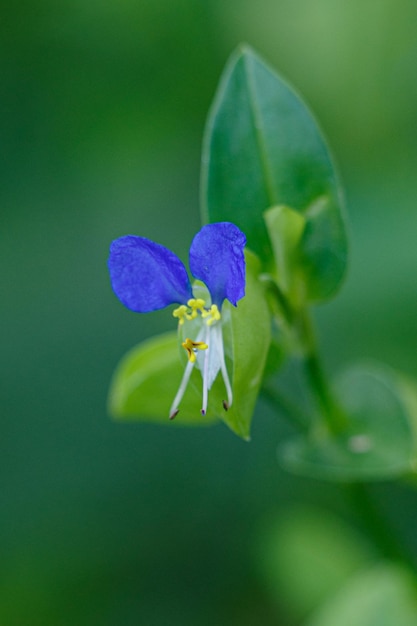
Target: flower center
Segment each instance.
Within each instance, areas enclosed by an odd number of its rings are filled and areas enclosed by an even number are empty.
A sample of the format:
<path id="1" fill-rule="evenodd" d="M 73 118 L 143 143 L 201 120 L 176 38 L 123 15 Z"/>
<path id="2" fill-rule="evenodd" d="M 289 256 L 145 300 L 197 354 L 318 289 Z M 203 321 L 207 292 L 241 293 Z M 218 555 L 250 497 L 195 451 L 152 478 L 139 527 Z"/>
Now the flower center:
<path id="1" fill-rule="evenodd" d="M 208 306 L 203 298 L 191 298 L 184 304 L 177 307 L 173 312 L 173 316 L 178 319 L 179 327 L 186 325 L 179 333 L 183 340 L 181 344 L 187 353 L 188 359 L 180 385 L 171 407 L 170 414 L 170 419 L 174 419 L 179 410 L 179 405 L 184 395 L 194 367 L 198 368 L 201 372 L 203 385 L 201 414 L 206 415 L 208 403 L 208 393 L 220 371 L 224 382 L 227 399 L 223 401 L 223 407 L 226 411 L 232 406 L 233 396 L 232 389 L 227 370 L 225 360 L 223 341 L 221 312 L 216 304 Z M 195 340 L 187 337 L 188 332 L 195 332 Z M 204 354 L 199 354 L 199 351 L 204 351 Z"/>
<path id="2" fill-rule="evenodd" d="M 213 305 L 209 308 L 205 308 L 206 302 L 200 298 L 193 298 L 188 300 L 187 305 L 181 305 L 173 311 L 173 316 L 179 320 L 179 324 L 183 325 L 186 321 L 190 321 L 197 318 L 200 313 L 202 318 L 206 319 L 206 324 L 210 326 L 221 319 L 221 315 L 217 305 Z"/>

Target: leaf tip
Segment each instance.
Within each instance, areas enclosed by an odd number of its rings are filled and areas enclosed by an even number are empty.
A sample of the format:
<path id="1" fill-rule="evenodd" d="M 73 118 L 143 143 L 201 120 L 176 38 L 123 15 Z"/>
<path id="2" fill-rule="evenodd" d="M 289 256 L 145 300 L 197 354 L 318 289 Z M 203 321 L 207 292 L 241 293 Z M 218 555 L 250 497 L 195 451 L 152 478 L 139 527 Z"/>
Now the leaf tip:
<path id="1" fill-rule="evenodd" d="M 229 57 L 228 61 L 226 65 L 226 69 L 230 71 L 240 62 L 257 56 L 255 51 L 250 45 L 245 42 L 241 42 L 232 52 Z"/>
<path id="2" fill-rule="evenodd" d="M 254 50 L 253 49 L 250 45 L 245 42 L 241 42 L 237 47 L 234 53 L 240 56 L 248 55 L 252 55 L 254 54 Z"/>

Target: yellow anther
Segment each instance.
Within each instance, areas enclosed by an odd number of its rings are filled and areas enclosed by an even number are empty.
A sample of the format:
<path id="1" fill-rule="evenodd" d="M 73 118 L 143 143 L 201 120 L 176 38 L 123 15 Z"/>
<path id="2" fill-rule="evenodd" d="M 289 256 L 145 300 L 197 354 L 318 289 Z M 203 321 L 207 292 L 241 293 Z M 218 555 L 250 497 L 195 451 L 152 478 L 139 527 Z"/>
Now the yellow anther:
<path id="1" fill-rule="evenodd" d="M 180 305 L 179 307 L 175 309 L 172 313 L 174 317 L 178 318 L 179 322 L 180 325 L 184 324 L 186 318 L 187 319 L 188 319 L 187 314 L 187 306 L 183 305 Z"/>
<path id="2" fill-rule="evenodd" d="M 199 313 L 203 314 L 204 310 L 205 302 L 203 299 L 195 299 L 193 298 L 188 300 L 187 305 L 181 305 L 173 311 L 173 316 L 179 319 L 179 324 L 182 325 L 186 320 L 190 321 L 198 317 Z"/>
<path id="3" fill-rule="evenodd" d="M 205 310 L 201 313 L 203 318 L 208 318 L 206 322 L 208 326 L 210 326 L 221 319 L 221 315 L 217 305 L 212 305 L 209 310 Z"/>
<path id="4" fill-rule="evenodd" d="M 188 313 L 187 318 L 189 320 L 195 319 L 198 315 L 198 313 L 203 311 L 204 310 L 205 302 L 204 300 L 199 298 L 197 299 L 192 298 L 194 299 L 189 299 L 187 303 L 188 307 L 190 307 L 191 311 L 192 312 Z"/>
<path id="5" fill-rule="evenodd" d="M 195 350 L 205 350 L 209 347 L 206 343 L 199 341 L 200 342 L 195 342 L 188 338 L 186 338 L 182 345 L 187 352 L 188 359 L 193 363 L 196 361 L 196 357 Z"/>
<path id="6" fill-rule="evenodd" d="M 195 308 L 198 309 L 203 309 L 205 305 L 205 301 L 203 299 L 197 298 L 199 299 L 189 299 L 187 303 L 188 306 L 193 309 Z"/>

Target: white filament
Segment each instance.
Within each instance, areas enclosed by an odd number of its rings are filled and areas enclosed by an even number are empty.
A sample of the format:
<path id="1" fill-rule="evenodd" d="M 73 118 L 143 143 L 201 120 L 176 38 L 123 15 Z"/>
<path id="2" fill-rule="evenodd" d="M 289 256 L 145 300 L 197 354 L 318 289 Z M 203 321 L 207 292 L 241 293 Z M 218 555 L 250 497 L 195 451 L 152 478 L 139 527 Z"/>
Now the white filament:
<path id="1" fill-rule="evenodd" d="M 208 324 L 206 327 L 205 342 L 208 346 L 208 349 L 205 351 L 204 356 L 203 369 L 202 373 L 203 381 L 203 390 L 202 407 L 201 411 L 202 415 L 205 415 L 207 411 L 209 383 L 209 369 L 210 359 L 213 349 L 213 348 L 210 344 L 210 327 Z"/>
<path id="2" fill-rule="evenodd" d="M 197 342 L 204 341 L 208 347 L 206 350 L 197 352 L 195 361 L 188 360 L 180 385 L 171 407 L 170 412 L 170 418 L 173 419 L 179 411 L 179 407 L 184 395 L 193 371 L 195 364 L 201 372 L 203 381 L 202 400 L 202 406 L 201 411 L 202 415 L 206 415 L 208 404 L 208 397 L 209 391 L 219 372 L 221 371 L 227 395 L 227 406 L 224 405 L 226 409 L 232 406 L 233 398 L 233 393 L 226 365 L 223 341 L 223 336 L 221 323 L 214 323 L 213 325 L 205 324 L 200 330 L 195 341 Z"/>
<path id="3" fill-rule="evenodd" d="M 187 363 L 180 385 L 171 407 L 169 415 L 171 419 L 178 411 L 180 403 L 183 397 L 189 381 L 195 363 L 189 360 Z"/>
<path id="4" fill-rule="evenodd" d="M 218 343 L 218 348 L 220 364 L 220 368 L 225 386 L 228 400 L 228 408 L 232 407 L 233 399 L 233 394 L 231 385 L 226 366 L 224 352 L 223 338 L 222 333 L 221 326 L 219 326 L 219 331 L 218 331 L 220 335 Z"/>

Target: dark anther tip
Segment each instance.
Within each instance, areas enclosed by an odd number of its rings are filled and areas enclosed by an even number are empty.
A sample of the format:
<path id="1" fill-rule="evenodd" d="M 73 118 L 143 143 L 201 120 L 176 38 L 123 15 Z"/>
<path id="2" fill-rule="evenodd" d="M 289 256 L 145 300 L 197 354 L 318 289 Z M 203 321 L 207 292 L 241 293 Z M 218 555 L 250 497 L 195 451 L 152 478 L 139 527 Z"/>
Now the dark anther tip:
<path id="1" fill-rule="evenodd" d="M 202 416 L 205 416 L 206 412 L 204 409 L 200 409 L 202 410 L 200 411 Z"/>
<path id="2" fill-rule="evenodd" d="M 224 410 L 227 411 L 229 410 L 229 404 L 224 400 L 223 399 L 222 403 Z"/>
<path id="3" fill-rule="evenodd" d="M 172 420 L 178 415 L 179 411 L 179 409 L 176 409 L 170 414 L 169 419 Z"/>

